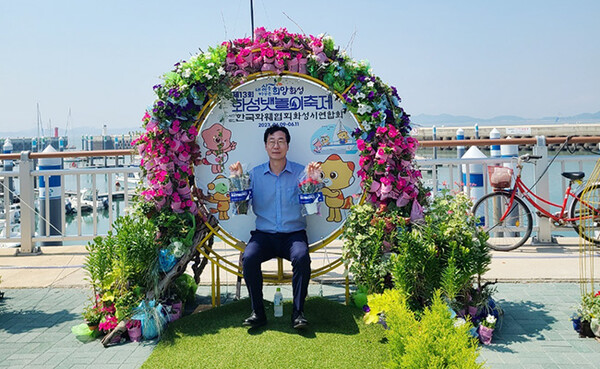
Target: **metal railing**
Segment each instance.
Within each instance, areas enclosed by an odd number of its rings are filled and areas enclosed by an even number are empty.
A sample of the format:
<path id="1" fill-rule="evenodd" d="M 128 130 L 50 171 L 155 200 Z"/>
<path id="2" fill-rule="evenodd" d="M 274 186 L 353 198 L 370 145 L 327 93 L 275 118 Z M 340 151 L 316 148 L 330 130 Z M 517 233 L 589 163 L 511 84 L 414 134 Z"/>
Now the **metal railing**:
<path id="1" fill-rule="evenodd" d="M 129 174 L 140 172 L 140 168 L 136 166 L 118 166 L 119 162 L 125 164 L 127 156 L 133 162 L 133 152 L 129 150 L 90 151 L 41 153 L 23 152 L 19 154 L 0 154 L 0 160 L 17 160 L 18 169 L 14 171 L 1 171 L 4 204 L 1 210 L 5 216 L 0 222 L 3 227 L 0 237 L 0 244 L 20 244 L 19 254 L 38 253 L 38 245 L 54 245 L 69 241 L 89 241 L 98 236 L 106 235 L 107 230 L 100 231 L 98 226 L 100 211 L 106 216 L 109 230 L 114 220 L 128 207 L 136 186 L 128 181 Z M 59 159 L 76 158 L 80 160 L 84 158 L 88 165 L 98 159 L 105 164 L 100 167 L 72 168 L 41 170 L 36 167 L 36 161 L 50 158 Z M 15 212 L 15 205 L 11 206 L 10 197 L 17 197 L 20 210 L 20 225 L 14 226 L 11 222 L 11 214 Z M 88 209 L 91 214 L 92 227 L 87 227 L 89 232 L 83 232 L 82 226 L 89 215 L 82 214 Z M 67 217 L 71 218 L 69 224 L 76 223 L 76 230 L 67 233 Z M 84 186 L 88 186 L 90 197 L 84 205 Z M 122 185 L 116 190 L 117 176 L 123 176 Z M 67 215 L 67 202 L 72 204 L 73 215 Z M 15 188 L 8 189 L 11 179 Z M 103 211 L 101 204 L 106 204 L 107 210 Z M 122 197 L 122 201 L 116 201 L 117 197 Z M 13 233 L 16 227 L 21 229 Z M 113 165 L 108 164 L 112 159 Z"/>
<path id="2" fill-rule="evenodd" d="M 20 244 L 20 254 L 36 253 L 38 244 L 44 245 L 69 241 L 89 241 L 96 237 L 105 235 L 113 222 L 129 204 L 129 199 L 134 192 L 134 186 L 127 181 L 128 173 L 141 172 L 138 166 L 115 166 L 42 170 L 36 169 L 35 161 L 46 158 L 95 158 L 107 164 L 107 158 L 117 158 L 114 163 L 127 157 L 133 158 L 132 150 L 104 150 L 92 151 L 41 153 L 0 154 L 0 160 L 16 160 L 18 164 L 18 171 L 0 171 L 4 203 L 0 210 L 4 210 L 4 219 L 0 219 L 0 226 L 4 225 L 4 230 L 0 234 L 0 244 L 15 243 Z M 510 158 L 464 159 L 421 159 L 416 162 L 426 174 L 426 185 L 432 188 L 434 194 L 444 187 L 443 180 L 447 183 L 446 188 L 463 189 L 470 195 L 472 187 L 462 185 L 462 174 L 471 179 L 471 165 L 478 164 L 483 166 L 484 194 L 491 191 L 488 181 L 487 166 L 510 162 Z M 538 182 L 535 187 L 536 193 L 548 198 L 550 182 L 557 183 L 560 177 L 563 193 L 567 182 L 559 173 L 568 170 L 586 171 L 584 168 L 593 166 L 599 157 L 595 155 L 558 156 L 552 168 L 560 167 L 560 171 L 555 169 L 548 171 Z M 96 190 L 106 188 L 108 211 L 103 213 L 108 223 L 108 228 L 103 230 L 98 227 L 98 215 L 101 210 L 94 206 L 91 211 L 92 217 L 92 226 L 88 233 L 83 231 L 84 218 L 81 211 L 81 197 L 84 186 L 91 186 L 92 202 L 96 205 L 99 194 Z M 16 190 L 11 194 L 20 198 L 20 232 L 10 233 L 11 208 L 10 193 L 7 185 L 11 178 Z M 524 173 L 533 171 L 530 175 L 533 180 L 537 180 L 549 159 L 545 140 L 539 140 L 533 151 L 544 156 L 536 165 L 525 169 Z M 539 222 L 534 228 L 540 241 L 552 240 L 550 224 L 545 222 Z M 77 204 L 76 213 L 69 222 L 63 206 L 68 198 L 68 191 L 72 191 Z M 51 199 L 49 195 L 40 200 L 40 192 L 49 193 L 53 177 L 60 178 L 59 196 Z M 505 140 L 480 140 L 476 142 L 481 145 L 500 144 L 523 144 L 525 139 Z M 122 202 L 113 200 L 117 175 L 123 175 Z M 60 219 L 51 221 L 51 201 L 59 201 L 61 206 Z M 436 142 L 438 146 L 457 145 L 471 146 L 475 140 L 466 140 L 459 143 L 447 141 Z M 76 225 L 76 229 L 67 233 L 67 223 Z M 35 187 L 41 177 L 45 186 L 41 189 Z M 430 142 L 421 142 L 421 147 L 435 147 Z M 596 137 L 596 142 L 600 142 L 600 137 Z M 484 151 L 488 146 L 481 146 Z M 582 139 L 575 137 L 575 141 Z M 464 165 L 465 170 L 460 169 Z"/>

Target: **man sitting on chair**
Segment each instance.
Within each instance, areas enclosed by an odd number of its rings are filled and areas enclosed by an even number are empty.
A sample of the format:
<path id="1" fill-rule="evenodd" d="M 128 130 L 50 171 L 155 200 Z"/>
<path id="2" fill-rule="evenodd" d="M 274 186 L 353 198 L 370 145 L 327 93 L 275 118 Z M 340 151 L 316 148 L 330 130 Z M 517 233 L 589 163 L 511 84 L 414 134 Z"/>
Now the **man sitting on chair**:
<path id="1" fill-rule="evenodd" d="M 252 169 L 250 173 L 253 196 L 252 202 L 253 210 L 256 216 L 256 230 L 252 231 L 243 255 L 243 276 L 250 295 L 253 313 L 243 322 L 243 326 L 256 327 L 265 325 L 267 321 L 263 301 L 263 280 L 261 264 L 275 257 L 280 257 L 291 261 L 293 269 L 292 285 L 293 289 L 293 303 L 292 326 L 296 329 L 304 328 L 308 324 L 303 311 L 311 272 L 305 219 L 301 213 L 301 206 L 298 199 L 299 190 L 298 185 L 304 170 L 304 166 L 286 159 L 290 141 L 290 134 L 286 127 L 278 126 L 271 126 L 264 131 L 265 149 L 269 157 L 269 161 Z M 238 162 L 229 167 L 233 171 L 241 168 Z M 317 163 L 310 163 L 309 167 L 319 167 Z"/>

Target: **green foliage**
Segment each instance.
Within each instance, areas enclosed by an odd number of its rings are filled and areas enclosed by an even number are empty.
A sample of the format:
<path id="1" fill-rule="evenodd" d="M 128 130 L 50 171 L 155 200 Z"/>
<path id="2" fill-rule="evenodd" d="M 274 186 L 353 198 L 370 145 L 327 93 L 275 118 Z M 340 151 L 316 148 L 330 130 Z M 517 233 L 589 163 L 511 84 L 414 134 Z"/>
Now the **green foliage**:
<path id="1" fill-rule="evenodd" d="M 392 274 L 396 287 L 406 292 L 410 306 L 414 309 L 421 310 L 430 304 L 434 291 L 441 288 L 449 300 L 458 300 L 457 305 L 465 305 L 469 298 L 472 284 L 475 280 L 479 283 L 480 276 L 488 270 L 491 259 L 486 243 L 487 236 L 476 224 L 476 218 L 470 213 L 471 201 L 462 193 L 452 195 L 448 192 L 443 192 L 433 200 L 426 214 L 424 224 L 413 224 L 410 230 L 398 233 L 395 244 L 397 252 L 392 258 Z"/>
<path id="2" fill-rule="evenodd" d="M 90 325 L 98 325 L 104 316 L 103 312 L 101 310 L 100 304 L 92 300 L 91 303 L 85 307 L 84 307 L 82 315 L 85 321 Z"/>
<path id="3" fill-rule="evenodd" d="M 87 277 L 94 290 L 94 294 L 99 294 L 103 302 L 114 303 L 117 310 L 117 317 L 122 320 L 131 315 L 132 308 L 136 306 L 147 291 L 156 288 L 158 281 L 158 249 L 159 245 L 156 241 L 157 227 L 138 211 L 132 214 L 117 218 L 106 237 L 97 237 L 85 247 L 89 253 L 84 264 Z"/>
<path id="4" fill-rule="evenodd" d="M 581 316 L 582 320 L 586 321 L 591 322 L 592 318 L 600 318 L 600 292 L 596 293 L 591 292 L 583 295 L 580 306 L 578 310 L 579 315 Z"/>
<path id="5" fill-rule="evenodd" d="M 447 305 L 443 302 L 439 291 L 434 293 L 431 306 L 425 309 L 419 319 L 412 311 L 406 301 L 406 296 L 401 290 L 391 289 L 379 294 L 369 296 L 369 304 L 371 311 L 365 315 L 365 323 L 375 323 L 383 316 L 389 329 L 386 333 L 390 350 L 390 360 L 387 365 L 391 368 L 480 368 L 484 365 L 477 363 L 478 349 L 476 341 L 469 335 L 470 323 L 455 325 Z"/>
<path id="6" fill-rule="evenodd" d="M 175 295 L 175 298 L 180 300 L 185 303 L 194 301 L 198 285 L 195 281 L 193 277 L 189 275 L 184 273 L 175 280 L 170 287 L 171 294 Z"/>
<path id="7" fill-rule="evenodd" d="M 353 206 L 345 224 L 343 235 L 344 242 L 342 255 L 344 262 L 348 267 L 353 276 L 355 284 L 366 286 L 369 292 L 381 292 L 384 287 L 384 280 L 390 269 L 390 265 L 389 256 L 385 253 L 392 250 L 387 250 L 382 242 L 386 231 L 386 224 L 385 220 L 377 218 L 374 206 L 368 204 Z"/>
<path id="8" fill-rule="evenodd" d="M 476 225 L 477 221 L 470 211 L 472 202 L 463 193 L 453 194 L 443 190 L 426 209 L 425 218 L 422 222 L 410 223 L 402 209 L 394 208 L 377 209 L 368 204 L 353 206 L 345 224 L 344 234 L 343 259 L 353 276 L 355 283 L 366 286 L 371 293 L 381 292 L 387 285 L 386 278 L 390 273 L 393 277 L 394 286 L 406 294 L 409 306 L 418 312 L 430 304 L 434 291 L 441 288 L 454 307 L 459 309 L 478 292 L 472 291 L 472 284 L 477 281 L 476 291 L 481 291 L 480 276 L 488 270 L 491 259 L 486 243 L 487 235 Z"/>

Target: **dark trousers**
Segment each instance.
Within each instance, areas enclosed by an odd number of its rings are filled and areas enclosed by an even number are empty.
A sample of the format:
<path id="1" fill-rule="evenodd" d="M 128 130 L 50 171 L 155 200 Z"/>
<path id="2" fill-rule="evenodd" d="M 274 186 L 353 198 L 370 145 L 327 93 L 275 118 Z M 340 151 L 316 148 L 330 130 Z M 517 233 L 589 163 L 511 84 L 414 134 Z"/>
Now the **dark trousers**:
<path id="1" fill-rule="evenodd" d="M 293 268 L 292 286 L 293 290 L 293 301 L 294 311 L 302 312 L 307 294 L 307 290 L 311 274 L 307 235 L 304 230 L 290 233 L 267 233 L 256 230 L 251 232 L 251 237 L 245 249 L 243 257 L 243 275 L 251 298 L 252 308 L 257 314 L 264 314 L 263 294 L 262 290 L 263 282 L 261 264 L 275 257 L 280 257 L 290 261 Z"/>

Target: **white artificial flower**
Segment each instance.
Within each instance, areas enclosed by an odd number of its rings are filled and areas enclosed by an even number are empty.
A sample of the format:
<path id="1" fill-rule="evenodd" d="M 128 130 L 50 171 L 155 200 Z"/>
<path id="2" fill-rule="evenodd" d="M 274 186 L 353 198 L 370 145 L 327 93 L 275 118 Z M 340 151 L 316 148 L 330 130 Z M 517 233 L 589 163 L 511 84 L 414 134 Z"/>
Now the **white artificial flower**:
<path id="1" fill-rule="evenodd" d="M 182 76 L 185 78 L 189 78 L 191 75 L 191 69 L 189 68 L 187 68 L 183 71 Z"/>
<path id="2" fill-rule="evenodd" d="M 223 67 L 219 67 L 218 71 L 219 75 L 225 75 L 226 73 L 226 72 Z"/>
<path id="3" fill-rule="evenodd" d="M 337 67 L 339 66 L 339 63 L 336 61 L 332 63 L 332 66 Z"/>
<path id="4" fill-rule="evenodd" d="M 365 104 L 359 104 L 359 106 L 357 110 L 357 113 L 360 114 L 370 113 L 372 110 L 373 109 L 369 106 Z"/>
<path id="5" fill-rule="evenodd" d="M 371 88 L 375 85 L 374 84 L 372 81 L 368 81 L 370 82 L 367 82 L 367 86 L 370 88 Z"/>
<path id="6" fill-rule="evenodd" d="M 486 322 L 493 326 L 493 324 L 494 326 L 497 320 L 494 315 L 489 314 L 486 318 Z"/>
<path id="7" fill-rule="evenodd" d="M 334 71 L 334 76 L 337 76 L 335 77 L 339 76 L 339 72 L 337 70 L 335 73 Z"/>
<path id="8" fill-rule="evenodd" d="M 211 74 L 207 72 L 205 75 L 205 76 L 207 79 L 208 80 L 212 79 L 213 78 Z"/>
<path id="9" fill-rule="evenodd" d="M 465 324 L 466 322 L 467 321 L 463 318 L 457 318 L 454 323 L 454 327 L 459 327 Z"/>
<path id="10" fill-rule="evenodd" d="M 214 65 L 214 63 L 210 62 L 212 63 L 208 63 L 207 66 L 209 67 L 213 67 Z"/>
<path id="11" fill-rule="evenodd" d="M 363 99 L 367 96 L 364 93 L 360 92 L 359 91 L 356 95 L 356 98 L 359 99 Z"/>

